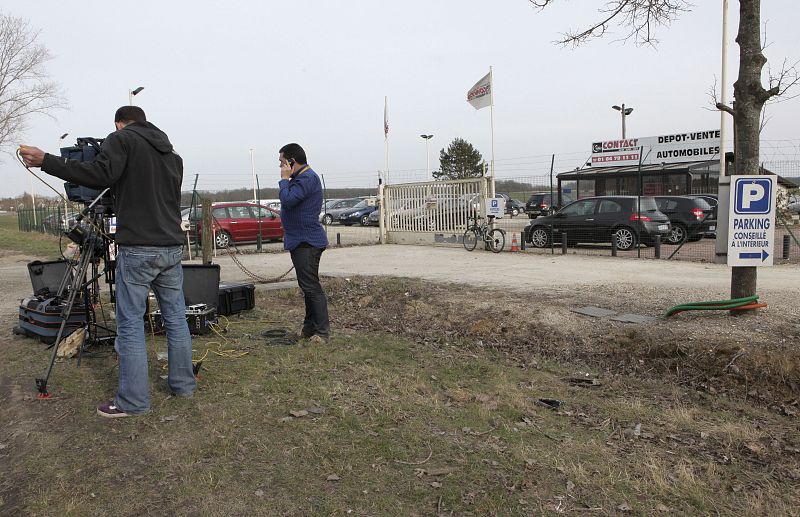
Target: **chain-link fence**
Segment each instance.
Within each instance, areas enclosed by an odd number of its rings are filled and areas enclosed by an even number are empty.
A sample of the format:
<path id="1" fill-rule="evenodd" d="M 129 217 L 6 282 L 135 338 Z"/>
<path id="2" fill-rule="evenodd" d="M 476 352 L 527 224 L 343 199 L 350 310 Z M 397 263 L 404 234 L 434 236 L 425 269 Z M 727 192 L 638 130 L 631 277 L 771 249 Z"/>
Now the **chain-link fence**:
<path id="1" fill-rule="evenodd" d="M 37 232 L 58 235 L 73 225 L 79 212 L 80 208 L 76 207 L 71 204 L 64 205 L 63 203 L 55 204 L 40 205 L 35 208 L 21 208 L 17 210 L 18 222 L 18 227 L 20 231 L 29 232 Z"/>

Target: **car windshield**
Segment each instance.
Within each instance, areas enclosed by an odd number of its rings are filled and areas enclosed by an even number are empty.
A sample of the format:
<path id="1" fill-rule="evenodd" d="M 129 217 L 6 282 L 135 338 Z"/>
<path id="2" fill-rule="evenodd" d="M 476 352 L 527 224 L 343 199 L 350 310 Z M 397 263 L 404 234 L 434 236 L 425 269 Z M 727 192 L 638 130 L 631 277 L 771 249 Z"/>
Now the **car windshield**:
<path id="1" fill-rule="evenodd" d="M 362 200 L 362 201 L 353 206 L 352 208 L 358 209 L 363 208 L 368 206 L 367 200 Z"/>
<path id="2" fill-rule="evenodd" d="M 695 198 L 695 205 L 699 208 L 703 210 L 707 210 L 712 209 L 712 207 L 705 198 Z"/>
<path id="3" fill-rule="evenodd" d="M 339 203 L 340 200 L 329 200 L 325 202 L 324 207 L 326 209 L 331 208 L 338 203 Z"/>

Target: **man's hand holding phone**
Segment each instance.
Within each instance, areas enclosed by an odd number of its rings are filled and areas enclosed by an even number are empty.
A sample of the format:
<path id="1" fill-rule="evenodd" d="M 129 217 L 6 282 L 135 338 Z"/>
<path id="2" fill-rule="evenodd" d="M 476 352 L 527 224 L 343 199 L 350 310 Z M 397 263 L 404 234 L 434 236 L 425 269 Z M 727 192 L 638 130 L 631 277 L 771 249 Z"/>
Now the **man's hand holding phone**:
<path id="1" fill-rule="evenodd" d="M 292 167 L 295 160 L 281 158 L 280 167 L 281 179 L 290 179 L 292 172 Z"/>

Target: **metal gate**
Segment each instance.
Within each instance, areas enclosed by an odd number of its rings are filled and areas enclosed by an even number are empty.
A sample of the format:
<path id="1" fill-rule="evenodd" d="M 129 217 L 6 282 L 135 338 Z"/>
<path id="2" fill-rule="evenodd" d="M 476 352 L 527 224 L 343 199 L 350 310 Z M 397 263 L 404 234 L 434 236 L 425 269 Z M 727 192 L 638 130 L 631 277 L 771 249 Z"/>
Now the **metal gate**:
<path id="1" fill-rule="evenodd" d="M 482 177 L 461 180 L 437 181 L 392 185 L 386 185 L 383 189 L 382 206 L 387 208 L 382 212 L 386 243 L 415 243 L 458 242 L 467 226 L 468 219 L 477 215 L 483 215 L 484 201 L 491 191 L 491 179 Z"/>

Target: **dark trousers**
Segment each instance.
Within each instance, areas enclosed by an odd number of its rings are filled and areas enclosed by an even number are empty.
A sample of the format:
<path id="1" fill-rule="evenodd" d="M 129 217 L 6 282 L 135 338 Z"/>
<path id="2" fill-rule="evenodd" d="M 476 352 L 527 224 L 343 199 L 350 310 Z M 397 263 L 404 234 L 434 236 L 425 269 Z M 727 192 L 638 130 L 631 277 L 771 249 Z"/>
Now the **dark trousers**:
<path id="1" fill-rule="evenodd" d="M 307 337 L 318 335 L 326 339 L 329 338 L 330 330 L 326 295 L 319 281 L 319 263 L 324 248 L 317 248 L 304 243 L 291 251 L 291 257 L 296 273 L 298 284 L 304 295 L 306 310 L 302 333 Z"/>

